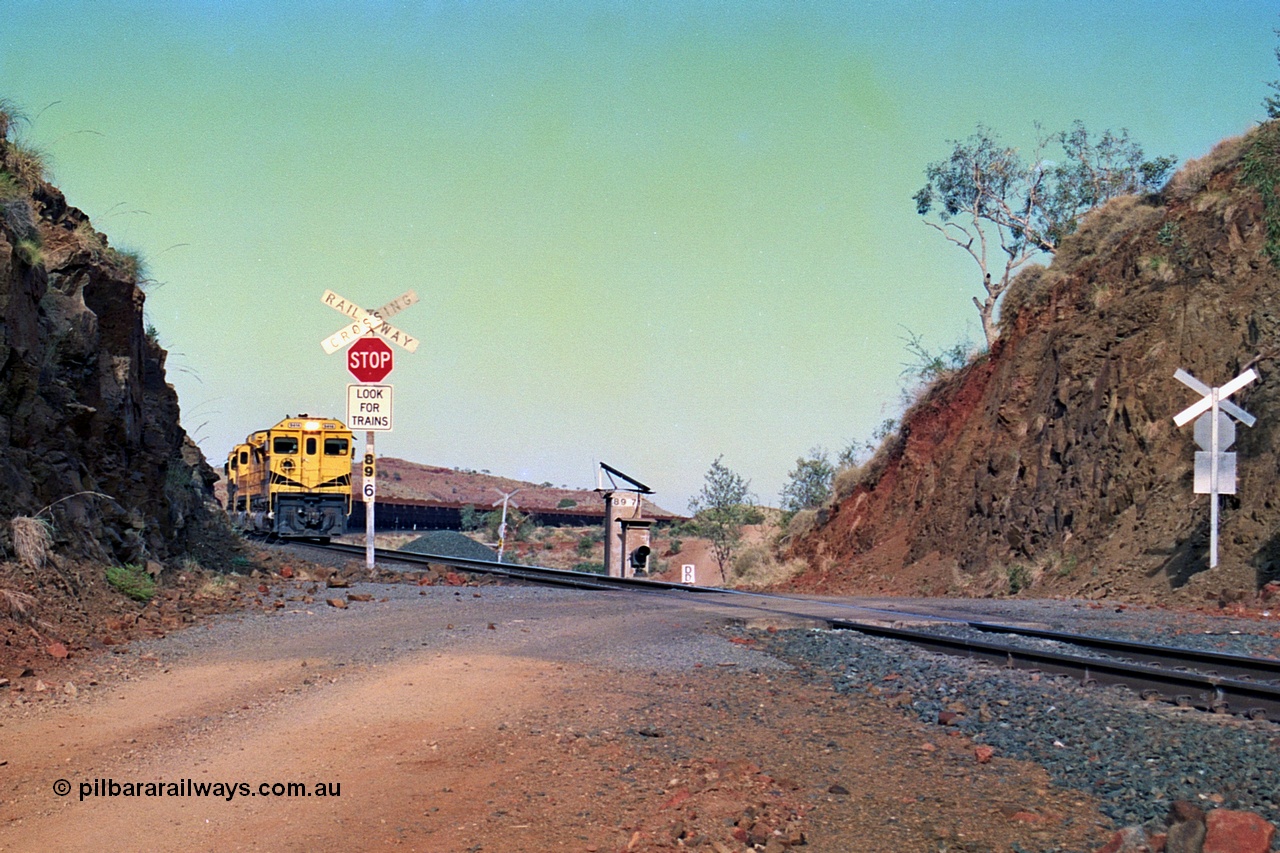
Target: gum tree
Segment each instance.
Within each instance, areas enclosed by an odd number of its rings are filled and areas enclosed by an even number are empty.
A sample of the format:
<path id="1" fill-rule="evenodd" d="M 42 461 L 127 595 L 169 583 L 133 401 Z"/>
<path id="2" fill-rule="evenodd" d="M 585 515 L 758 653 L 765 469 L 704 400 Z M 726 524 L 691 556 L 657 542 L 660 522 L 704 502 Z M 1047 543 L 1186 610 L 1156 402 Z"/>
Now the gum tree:
<path id="1" fill-rule="evenodd" d="M 742 536 L 742 529 L 751 515 L 753 498 L 748 481 L 722 464 L 723 455 L 715 459 L 705 476 L 702 490 L 690 500 L 689 508 L 694 517 L 693 526 L 696 533 L 710 541 L 713 554 L 723 577 L 727 577 L 727 569 Z"/>
<path id="2" fill-rule="evenodd" d="M 795 468 L 789 472 L 787 481 L 780 493 L 781 507 L 784 513 L 784 519 L 788 520 L 801 510 L 821 507 L 831 495 L 831 487 L 835 472 L 835 466 L 831 463 L 827 449 L 816 447 L 810 450 L 808 456 L 797 458 Z"/>
<path id="3" fill-rule="evenodd" d="M 972 299 L 979 312 L 988 348 L 998 339 L 997 306 L 1017 272 L 1040 254 L 1054 254 L 1062 238 L 1074 231 L 1082 215 L 1118 196 L 1158 189 L 1177 162 L 1171 156 L 1148 159 L 1124 129 L 1118 135 L 1108 130 L 1095 139 L 1078 120 L 1070 130 L 1041 136 L 1030 160 L 1025 160 L 1015 147 L 1004 145 L 992 130 L 981 125 L 964 141 L 951 140 L 952 154 L 925 167 L 926 184 L 914 196 L 918 213 L 947 240 L 967 253 L 980 269 L 985 297 Z M 1063 155 L 1050 161 L 1045 154 L 1052 147 L 1060 148 Z"/>

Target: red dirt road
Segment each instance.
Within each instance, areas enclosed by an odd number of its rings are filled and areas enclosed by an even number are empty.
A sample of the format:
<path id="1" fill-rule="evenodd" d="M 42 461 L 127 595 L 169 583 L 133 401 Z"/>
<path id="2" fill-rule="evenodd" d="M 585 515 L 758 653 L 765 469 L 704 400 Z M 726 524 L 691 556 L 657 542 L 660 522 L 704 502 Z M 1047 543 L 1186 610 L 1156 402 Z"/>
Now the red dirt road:
<path id="1" fill-rule="evenodd" d="M 0 850 L 239 850 L 600 851 L 661 849 L 859 851 L 1052 849 L 1095 849 L 1109 836 L 1092 802 L 1053 788 L 1039 767 L 1000 759 L 978 765 L 969 745 L 938 727 L 921 727 L 885 704 L 853 704 L 752 649 L 750 638 L 717 634 L 726 617 L 714 611 L 600 594 L 529 590 L 369 587 L 383 599 L 340 610 L 313 605 L 244 618 L 227 618 L 48 677 L 48 690 L 0 696 Z M 107 779 L 125 783 L 225 783 L 238 789 L 234 796 L 85 796 L 79 792 Z M 326 784 L 337 796 L 283 797 L 255 795 L 261 783 Z M 74 698 L 64 692 L 63 677 L 80 679 Z M 58 779 L 70 783 L 67 796 L 53 792 Z"/>

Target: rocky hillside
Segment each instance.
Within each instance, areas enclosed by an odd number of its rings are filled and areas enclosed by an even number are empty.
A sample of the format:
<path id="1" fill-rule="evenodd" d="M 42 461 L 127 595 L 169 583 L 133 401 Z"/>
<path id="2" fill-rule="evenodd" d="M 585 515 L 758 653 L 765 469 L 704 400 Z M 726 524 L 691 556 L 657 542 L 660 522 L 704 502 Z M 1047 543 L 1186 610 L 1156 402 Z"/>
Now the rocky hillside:
<path id="1" fill-rule="evenodd" d="M 1203 159 L 1188 164 L 1158 196 L 1121 198 L 1090 214 L 1047 267 L 1024 271 L 1003 305 L 1002 336 L 992 351 L 930 388 L 903 418 L 903 428 L 863 470 L 842 476 L 834 503 L 819 513 L 812 531 L 794 538 L 791 551 L 812 566 L 796 583 L 804 589 L 863 593 L 1056 594 L 1145 598 L 1250 596 L 1280 574 L 1280 278 L 1280 124 L 1273 122 L 1219 146 Z M 1172 378 L 1180 366 L 1211 385 L 1221 385 L 1252 365 L 1262 378 L 1233 399 L 1259 418 L 1255 427 L 1238 429 L 1239 495 L 1223 498 L 1220 566 L 1207 570 L 1209 498 L 1193 493 L 1193 428 L 1176 428 L 1171 417 L 1198 397 Z"/>
<path id="2" fill-rule="evenodd" d="M 110 563 L 151 564 L 152 570 L 185 554 L 206 550 L 221 526 L 207 503 L 215 476 L 179 424 L 178 397 L 165 378 L 165 352 L 144 330 L 141 263 L 136 256 L 115 250 L 81 211 L 69 205 L 61 192 L 44 180 L 38 153 L 9 139 L 9 117 L 0 111 L 0 523 L 0 564 L 16 556 L 13 519 L 37 518 L 51 534 L 56 554 Z M 42 584 L 27 566 L 27 583 Z"/>

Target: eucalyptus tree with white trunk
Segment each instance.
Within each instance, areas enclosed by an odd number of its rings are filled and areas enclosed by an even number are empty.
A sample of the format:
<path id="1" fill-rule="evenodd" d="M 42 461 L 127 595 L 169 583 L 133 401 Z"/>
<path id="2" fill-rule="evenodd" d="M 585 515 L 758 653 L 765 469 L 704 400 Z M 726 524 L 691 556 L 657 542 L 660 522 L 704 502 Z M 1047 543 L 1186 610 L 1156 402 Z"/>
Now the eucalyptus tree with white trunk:
<path id="1" fill-rule="evenodd" d="M 1171 156 L 1147 160 L 1140 145 L 1130 140 L 1127 129 L 1115 134 L 1108 130 L 1095 140 L 1078 120 L 1071 130 L 1040 136 L 1030 161 L 1024 160 L 1017 148 L 1004 145 L 990 129 L 980 124 L 967 140 L 949 142 L 954 149 L 948 158 L 930 163 L 925 170 L 927 182 L 914 196 L 919 214 L 948 241 L 967 252 L 980 269 L 985 297 L 972 297 L 979 312 L 988 348 L 998 339 L 997 306 L 1019 270 L 1038 255 L 1055 253 L 1062 238 L 1074 231 L 1082 215 L 1115 197 L 1156 190 L 1169 175 L 1176 161 Z M 1063 157 L 1049 161 L 1045 155 L 1050 146 L 1060 147 Z"/>

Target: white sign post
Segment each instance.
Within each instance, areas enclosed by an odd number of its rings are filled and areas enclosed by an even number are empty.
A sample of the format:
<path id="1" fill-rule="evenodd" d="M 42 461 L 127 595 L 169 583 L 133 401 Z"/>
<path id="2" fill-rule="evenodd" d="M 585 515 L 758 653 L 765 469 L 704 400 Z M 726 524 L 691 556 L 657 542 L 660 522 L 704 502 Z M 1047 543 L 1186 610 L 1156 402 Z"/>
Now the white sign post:
<path id="1" fill-rule="evenodd" d="M 366 430 L 366 451 L 363 468 L 362 491 L 366 512 L 366 567 L 372 569 L 375 564 L 374 510 L 376 493 L 375 454 L 375 435 L 377 431 L 390 431 L 392 427 L 392 386 L 362 383 L 364 379 L 382 380 L 390 368 L 390 351 L 380 360 L 381 372 L 362 377 L 361 371 L 375 367 L 369 363 L 372 356 L 348 360 L 349 371 L 363 384 L 348 384 L 347 428 Z M 330 290 L 326 290 L 321 298 L 323 304 L 350 318 L 352 322 L 321 341 L 321 345 L 326 354 L 338 352 L 371 332 L 411 353 L 415 351 L 420 341 L 388 323 L 388 319 L 418 301 L 416 293 L 411 289 L 378 309 L 369 311 Z"/>
<path id="2" fill-rule="evenodd" d="M 1202 399 L 1173 417 L 1175 424 L 1180 427 L 1197 417 L 1193 433 L 1197 444 L 1201 449 L 1195 453 L 1194 492 L 1198 494 L 1206 493 L 1210 495 L 1210 543 L 1209 566 L 1214 569 L 1218 563 L 1219 494 L 1236 494 L 1236 454 L 1225 451 L 1235 442 L 1235 428 L 1232 417 L 1249 427 L 1256 422 L 1256 417 L 1225 398 L 1259 378 L 1251 368 L 1221 387 L 1210 387 L 1182 369 L 1177 369 L 1174 378 L 1203 395 Z"/>
<path id="3" fill-rule="evenodd" d="M 696 585 L 696 566 L 693 564 L 682 564 L 682 583 L 690 585 Z"/>

